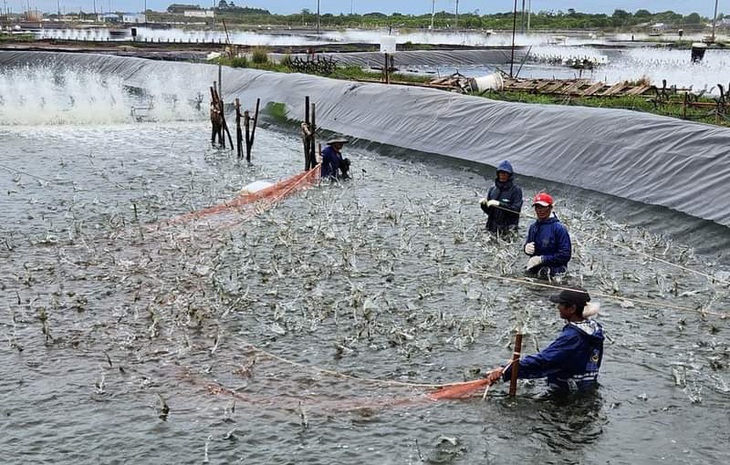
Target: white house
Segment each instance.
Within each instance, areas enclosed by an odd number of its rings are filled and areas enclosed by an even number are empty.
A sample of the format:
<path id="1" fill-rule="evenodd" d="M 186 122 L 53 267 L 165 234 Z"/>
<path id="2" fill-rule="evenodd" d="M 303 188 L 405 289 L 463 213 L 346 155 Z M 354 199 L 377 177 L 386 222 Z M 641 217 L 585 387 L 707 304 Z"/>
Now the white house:
<path id="1" fill-rule="evenodd" d="M 105 13 L 97 15 L 97 21 L 102 22 L 119 22 L 120 18 L 118 14 L 114 13 Z"/>
<path id="2" fill-rule="evenodd" d="M 142 13 L 124 13 L 122 16 L 122 22 L 126 24 L 141 24 L 146 23 L 146 15 Z"/>
<path id="3" fill-rule="evenodd" d="M 214 18 L 214 10 L 185 10 L 184 13 L 183 13 L 185 17 L 204 18 Z"/>

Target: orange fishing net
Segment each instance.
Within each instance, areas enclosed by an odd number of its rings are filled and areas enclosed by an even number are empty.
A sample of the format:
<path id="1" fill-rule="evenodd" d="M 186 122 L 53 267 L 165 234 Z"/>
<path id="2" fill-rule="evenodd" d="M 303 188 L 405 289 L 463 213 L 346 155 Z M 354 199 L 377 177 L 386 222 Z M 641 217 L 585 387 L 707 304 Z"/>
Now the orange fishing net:
<path id="1" fill-rule="evenodd" d="M 476 393 L 484 390 L 490 383 L 488 379 L 478 379 L 476 380 L 445 385 L 427 395 L 431 400 L 460 399 L 470 397 Z"/>
<path id="2" fill-rule="evenodd" d="M 245 191 L 235 198 L 227 202 L 185 214 L 168 220 L 169 225 L 203 218 L 209 216 L 227 212 L 235 209 L 240 210 L 250 207 L 257 213 L 269 209 L 279 201 L 291 195 L 296 192 L 312 185 L 319 179 L 320 169 L 318 165 L 314 168 L 303 172 L 264 188 L 255 192 L 249 192 Z"/>

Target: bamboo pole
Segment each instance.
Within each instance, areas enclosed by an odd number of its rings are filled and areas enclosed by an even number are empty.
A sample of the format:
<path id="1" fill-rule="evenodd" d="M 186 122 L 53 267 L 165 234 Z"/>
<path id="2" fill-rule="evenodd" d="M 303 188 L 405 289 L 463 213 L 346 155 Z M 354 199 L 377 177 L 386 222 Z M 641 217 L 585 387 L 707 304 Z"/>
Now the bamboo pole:
<path id="1" fill-rule="evenodd" d="M 217 83 L 214 80 L 212 88 L 210 87 L 211 100 L 211 104 L 217 114 L 221 114 L 221 106 L 219 100 L 218 94 L 216 88 Z M 222 135 L 222 123 L 220 129 L 213 134 L 212 143 L 217 136 L 218 139 L 218 143 L 224 147 L 225 147 L 225 141 Z M 213 130 L 215 130 L 216 123 L 212 120 L 210 121 L 213 126 Z"/>
<path id="2" fill-rule="evenodd" d="M 317 164 L 316 159 L 316 113 L 316 107 L 315 103 L 311 103 L 311 136 L 310 141 L 309 152 L 310 168 L 314 168 Z"/>
<path id="3" fill-rule="evenodd" d="M 224 104 L 216 88 L 218 83 L 214 82 L 211 88 L 211 97 L 214 104 L 220 113 L 223 128 L 227 134 L 231 149 L 232 151 L 234 147 L 232 139 L 225 117 L 224 108 Z M 224 138 L 221 138 L 221 145 L 224 149 L 226 147 Z"/>
<path id="4" fill-rule="evenodd" d="M 219 96 L 222 94 L 222 63 L 219 57 L 218 64 L 218 81 L 217 92 Z"/>
<path id="5" fill-rule="evenodd" d="M 311 130 L 310 119 L 310 97 L 305 95 L 305 114 L 303 130 L 303 145 L 305 161 L 305 170 L 310 170 L 310 156 L 311 152 L 310 147 Z"/>
<path id="6" fill-rule="evenodd" d="M 236 97 L 235 101 L 236 117 L 236 138 L 237 158 L 241 159 L 243 155 L 242 144 L 241 115 L 240 108 L 240 99 Z"/>
<path id="7" fill-rule="evenodd" d="M 232 151 L 234 147 L 234 145 L 232 139 L 232 137 L 227 124 L 223 111 L 221 111 L 222 119 L 223 123 L 223 127 L 227 135 L 230 145 Z M 223 144 L 223 145 L 225 149 L 225 144 Z"/>
<path id="8" fill-rule="evenodd" d="M 384 53 L 384 69 L 383 67 L 384 73 L 384 82 L 387 84 L 391 83 L 390 82 L 389 69 L 389 55 L 386 51 L 386 53 Z"/>
<path id="9" fill-rule="evenodd" d="M 250 164 L 251 158 L 251 153 L 249 145 L 250 133 L 251 118 L 248 110 L 245 110 L 243 115 L 244 121 L 244 125 L 246 145 L 246 159 Z"/>
<path id="10" fill-rule="evenodd" d="M 511 369 L 512 367 L 511 375 L 509 391 L 509 396 L 513 398 L 516 394 L 516 389 L 518 376 L 519 362 L 521 350 L 522 342 L 522 334 L 517 332 L 515 339 L 515 344 L 512 358 L 511 363 Z"/>
<path id="11" fill-rule="evenodd" d="M 260 103 L 260 98 L 257 98 L 257 100 L 253 120 L 251 124 L 250 135 L 249 134 L 249 123 L 246 123 L 246 159 L 250 164 L 251 158 L 251 154 L 254 141 L 255 133 L 258 118 Z M 248 115 L 248 112 L 245 113 Z"/>

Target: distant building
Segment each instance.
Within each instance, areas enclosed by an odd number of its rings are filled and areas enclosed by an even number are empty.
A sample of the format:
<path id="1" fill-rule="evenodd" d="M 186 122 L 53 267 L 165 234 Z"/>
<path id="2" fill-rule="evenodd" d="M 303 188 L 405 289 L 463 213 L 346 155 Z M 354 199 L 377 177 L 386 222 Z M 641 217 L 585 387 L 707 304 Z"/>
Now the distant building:
<path id="1" fill-rule="evenodd" d="M 122 22 L 126 24 L 139 24 L 146 23 L 146 15 L 141 13 L 124 13 L 122 16 Z"/>
<path id="2" fill-rule="evenodd" d="M 185 17 L 202 18 L 214 18 L 214 10 L 185 10 L 183 13 Z"/>
<path id="3" fill-rule="evenodd" d="M 121 18 L 118 14 L 114 13 L 104 13 L 98 15 L 97 20 L 100 22 L 117 23 L 121 22 Z"/>

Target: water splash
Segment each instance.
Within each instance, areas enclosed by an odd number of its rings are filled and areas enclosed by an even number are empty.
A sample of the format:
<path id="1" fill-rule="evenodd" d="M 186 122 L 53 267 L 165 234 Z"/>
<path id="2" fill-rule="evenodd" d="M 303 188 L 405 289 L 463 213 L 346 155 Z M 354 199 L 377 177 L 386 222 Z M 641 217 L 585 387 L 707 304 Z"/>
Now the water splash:
<path id="1" fill-rule="evenodd" d="M 372 30 L 349 29 L 334 31 L 324 31 L 320 34 L 309 33 L 281 28 L 267 29 L 262 32 L 232 31 L 227 34 L 222 31 L 206 30 L 157 29 L 136 27 L 136 40 L 141 42 L 180 43 L 228 43 L 252 46 L 286 46 L 317 45 L 329 43 L 361 43 L 378 44 L 383 36 L 390 35 L 395 37 L 397 43 L 445 44 L 471 46 L 508 46 L 512 44 L 512 32 L 472 31 L 421 31 L 388 29 Z M 131 40 L 131 29 L 117 30 L 113 31 L 107 28 L 83 29 L 68 29 L 43 29 L 36 34 L 39 39 L 52 39 L 86 41 L 102 41 Z M 606 40 L 589 34 L 579 37 L 566 37 L 541 33 L 531 34 L 516 34 L 514 41 L 516 46 L 542 45 L 552 43 L 559 43 L 567 45 L 603 44 Z"/>
<path id="2" fill-rule="evenodd" d="M 105 75 L 82 69 L 50 67 L 52 66 L 36 67 L 25 66 L 0 70 L 0 125 L 44 125 L 132 123 L 143 121 L 187 121 L 202 120 L 205 116 L 202 106 L 202 96 L 190 94 L 189 86 L 172 77 L 150 76 L 145 89 L 134 88 L 126 85 L 121 77 Z"/>
<path id="3" fill-rule="evenodd" d="M 684 88 L 691 88 L 696 92 L 704 89 L 713 94 L 719 94 L 717 83 L 722 84 L 726 89 L 730 75 L 726 72 L 730 66 L 730 53 L 720 50 L 708 50 L 702 62 L 691 64 L 691 55 L 689 50 L 667 50 L 652 48 L 637 48 L 627 50 L 607 66 L 599 71 L 599 79 L 603 79 L 607 82 L 635 81 L 644 77 L 649 78 L 652 84 L 661 86 L 662 80 L 666 79 L 668 84 Z"/>

